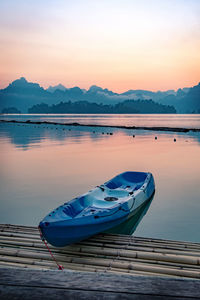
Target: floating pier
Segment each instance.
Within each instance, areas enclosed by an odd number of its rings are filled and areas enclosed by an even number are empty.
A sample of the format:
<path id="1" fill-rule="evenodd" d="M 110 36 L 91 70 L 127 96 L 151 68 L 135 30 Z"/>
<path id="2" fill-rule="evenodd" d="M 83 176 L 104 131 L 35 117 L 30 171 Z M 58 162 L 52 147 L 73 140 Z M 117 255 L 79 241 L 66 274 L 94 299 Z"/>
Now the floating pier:
<path id="1" fill-rule="evenodd" d="M 56 248 L 50 245 L 48 245 L 57 262 L 63 266 L 64 270 L 57 270 L 57 266 L 41 239 L 37 227 L 0 224 L 0 294 L 7 300 L 17 286 L 22 288 L 17 288 L 19 293 L 19 300 L 22 296 L 22 292 L 30 288 L 27 298 L 31 299 L 31 287 L 37 292 L 36 286 L 45 293 L 45 289 L 49 289 L 44 299 L 51 299 L 51 295 L 50 288 L 55 291 L 57 282 L 61 280 L 58 284 L 59 288 L 59 292 L 63 289 L 64 295 L 72 290 L 81 292 L 76 295 L 77 299 L 86 299 L 82 290 L 87 291 L 92 298 L 87 299 L 103 299 L 103 295 L 103 293 L 112 299 L 126 295 L 125 299 L 161 299 L 172 299 L 200 299 L 200 264 L 200 243 L 195 243 L 154 239 L 123 235 L 106 234 L 102 233 L 92 237 L 79 243 L 61 248 Z M 102 297 L 94 298 L 94 291 Z M 144 295 L 139 298 L 133 298 L 137 295 Z M 178 289 L 180 288 L 179 293 L 175 287 L 175 282 Z M 73 283 L 71 288 L 69 282 Z M 158 293 L 158 288 L 162 290 Z M 152 298 L 147 296 L 151 294 Z M 152 287 L 151 292 L 148 290 Z M 46 282 L 44 288 L 43 283 Z"/>

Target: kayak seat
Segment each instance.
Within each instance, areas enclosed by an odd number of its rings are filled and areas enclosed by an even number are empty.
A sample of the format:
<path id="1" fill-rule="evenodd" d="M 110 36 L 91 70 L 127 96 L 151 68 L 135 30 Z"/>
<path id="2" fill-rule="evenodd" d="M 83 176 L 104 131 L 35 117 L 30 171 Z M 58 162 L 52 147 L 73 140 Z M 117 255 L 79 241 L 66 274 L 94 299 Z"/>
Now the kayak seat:
<path id="1" fill-rule="evenodd" d="M 115 177 L 111 180 L 105 183 L 104 185 L 110 189 L 112 190 L 120 188 L 125 189 L 130 188 L 139 189 L 142 184 L 146 179 L 147 177 L 147 173 L 135 172 L 125 172 Z M 133 187 L 133 185 L 137 185 L 137 187 Z"/>
<path id="2" fill-rule="evenodd" d="M 132 195 L 134 191 L 136 191 L 141 188 L 141 187 L 143 184 L 143 182 L 136 184 L 133 189 L 129 192 L 129 195 Z"/>
<path id="3" fill-rule="evenodd" d="M 109 181 L 106 185 L 109 189 L 115 189 L 119 187 L 120 187 L 121 183 L 120 185 L 120 182 Z"/>
<path id="4" fill-rule="evenodd" d="M 87 196 L 83 196 L 79 198 L 79 202 L 82 207 L 85 208 L 91 206 L 92 206 L 94 199 L 95 199 L 93 195 L 93 197 L 90 195 L 85 195 Z"/>
<path id="5" fill-rule="evenodd" d="M 81 204 L 79 200 L 78 202 L 77 199 L 75 199 L 71 201 L 66 205 L 65 206 L 63 210 L 64 213 L 70 217 L 72 217 L 72 218 L 78 215 L 84 208 Z"/>
<path id="6" fill-rule="evenodd" d="M 137 183 L 144 182 L 147 177 L 147 173 L 141 172 L 126 172 L 120 175 L 117 176 L 121 177 L 121 180 L 125 180 L 126 182 L 133 183 Z"/>
<path id="7" fill-rule="evenodd" d="M 134 188 L 134 191 L 138 190 L 139 189 L 140 189 L 143 184 L 143 182 L 138 183 Z"/>
<path id="8" fill-rule="evenodd" d="M 109 209 L 115 206 L 116 205 L 116 201 L 118 200 L 112 201 L 107 201 L 104 199 L 98 200 L 100 199 L 95 199 L 93 205 L 94 208 L 103 209 Z"/>

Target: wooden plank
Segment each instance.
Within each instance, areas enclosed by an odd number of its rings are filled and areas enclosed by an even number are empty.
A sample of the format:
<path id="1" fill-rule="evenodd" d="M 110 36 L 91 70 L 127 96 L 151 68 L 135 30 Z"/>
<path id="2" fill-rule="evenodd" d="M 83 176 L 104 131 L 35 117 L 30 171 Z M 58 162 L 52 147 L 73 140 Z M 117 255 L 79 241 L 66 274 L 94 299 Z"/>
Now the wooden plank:
<path id="1" fill-rule="evenodd" d="M 29 300 L 33 299 L 54 300 L 66 299 L 89 300 L 99 300 L 103 299 L 103 300 L 107 299 L 112 300 L 159 300 L 180 300 L 180 297 L 163 296 L 155 295 L 148 295 L 132 294 L 127 291 L 127 293 L 108 292 L 100 291 L 76 290 L 70 289 L 64 290 L 66 289 L 46 288 L 38 287 L 34 287 L 34 289 L 30 287 L 22 287 L 18 288 L 11 286 L 0 286 L 1 300 Z M 188 297 L 181 297 L 181 300 L 188 300 Z M 200 298 L 191 298 L 194 300 L 198 300 Z"/>
<path id="2" fill-rule="evenodd" d="M 10 286 L 2 286 L 0 288 L 1 296 L 1 300 L 29 300 L 33 299 L 54 300 L 66 299 L 89 300 L 99 300 L 103 299 L 103 300 L 107 299 L 112 300 L 159 300 L 180 300 L 180 297 L 163 296 L 155 295 L 148 295 L 132 294 L 128 292 L 126 293 L 109 292 L 99 291 L 91 291 L 67 289 L 68 290 L 62 289 L 50 288 L 52 289 L 46 288 L 34 287 L 34 289 L 30 287 L 22 287 L 18 288 Z M 188 300 L 188 297 L 181 297 L 181 300 Z M 194 300 L 198 300 L 200 298 L 191 298 Z"/>
<path id="3" fill-rule="evenodd" d="M 62 296 L 71 297 L 77 297 L 77 299 L 162 299 L 192 299 L 200 299 L 200 280 L 192 280 L 174 279 L 140 276 L 135 276 L 125 275 L 121 276 L 112 274 L 100 273 L 79 272 L 57 271 L 43 271 L 27 269 L 0 268 L 0 291 L 1 299 L 30 299 L 37 298 L 37 295 L 44 299 L 57 299 Z"/>

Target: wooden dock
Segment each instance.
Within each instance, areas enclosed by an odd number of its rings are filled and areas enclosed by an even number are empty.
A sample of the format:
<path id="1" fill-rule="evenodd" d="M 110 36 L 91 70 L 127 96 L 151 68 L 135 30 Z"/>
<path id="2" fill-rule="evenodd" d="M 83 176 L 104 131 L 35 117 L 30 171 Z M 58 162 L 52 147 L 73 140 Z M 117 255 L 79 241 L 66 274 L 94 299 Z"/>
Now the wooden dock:
<path id="1" fill-rule="evenodd" d="M 32 287 L 36 294 L 42 291 L 46 294 L 46 298 L 41 294 L 44 299 L 59 299 L 52 295 L 51 289 L 59 295 L 72 295 L 67 299 L 119 299 L 116 297 L 127 299 L 200 299 L 200 263 L 200 244 L 176 241 L 153 239 L 122 235 L 100 234 L 82 242 L 59 249 L 49 245 L 52 252 L 59 264 L 64 267 L 64 271 L 58 271 L 56 265 L 42 241 L 36 227 L 0 224 L 0 299 L 11 299 L 15 293 L 15 299 L 21 299 L 23 294 L 30 298 Z M 86 297 L 86 291 L 90 296 Z M 18 291 L 16 294 L 16 286 Z"/>

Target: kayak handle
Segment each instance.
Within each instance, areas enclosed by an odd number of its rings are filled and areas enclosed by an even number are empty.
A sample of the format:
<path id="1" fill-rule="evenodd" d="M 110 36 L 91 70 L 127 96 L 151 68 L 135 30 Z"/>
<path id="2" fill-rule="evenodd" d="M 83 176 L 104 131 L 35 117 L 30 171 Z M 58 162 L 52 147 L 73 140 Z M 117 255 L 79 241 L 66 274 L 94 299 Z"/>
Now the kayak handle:
<path id="1" fill-rule="evenodd" d="M 97 186 L 97 188 L 99 188 L 103 191 L 106 189 L 101 186 Z"/>

